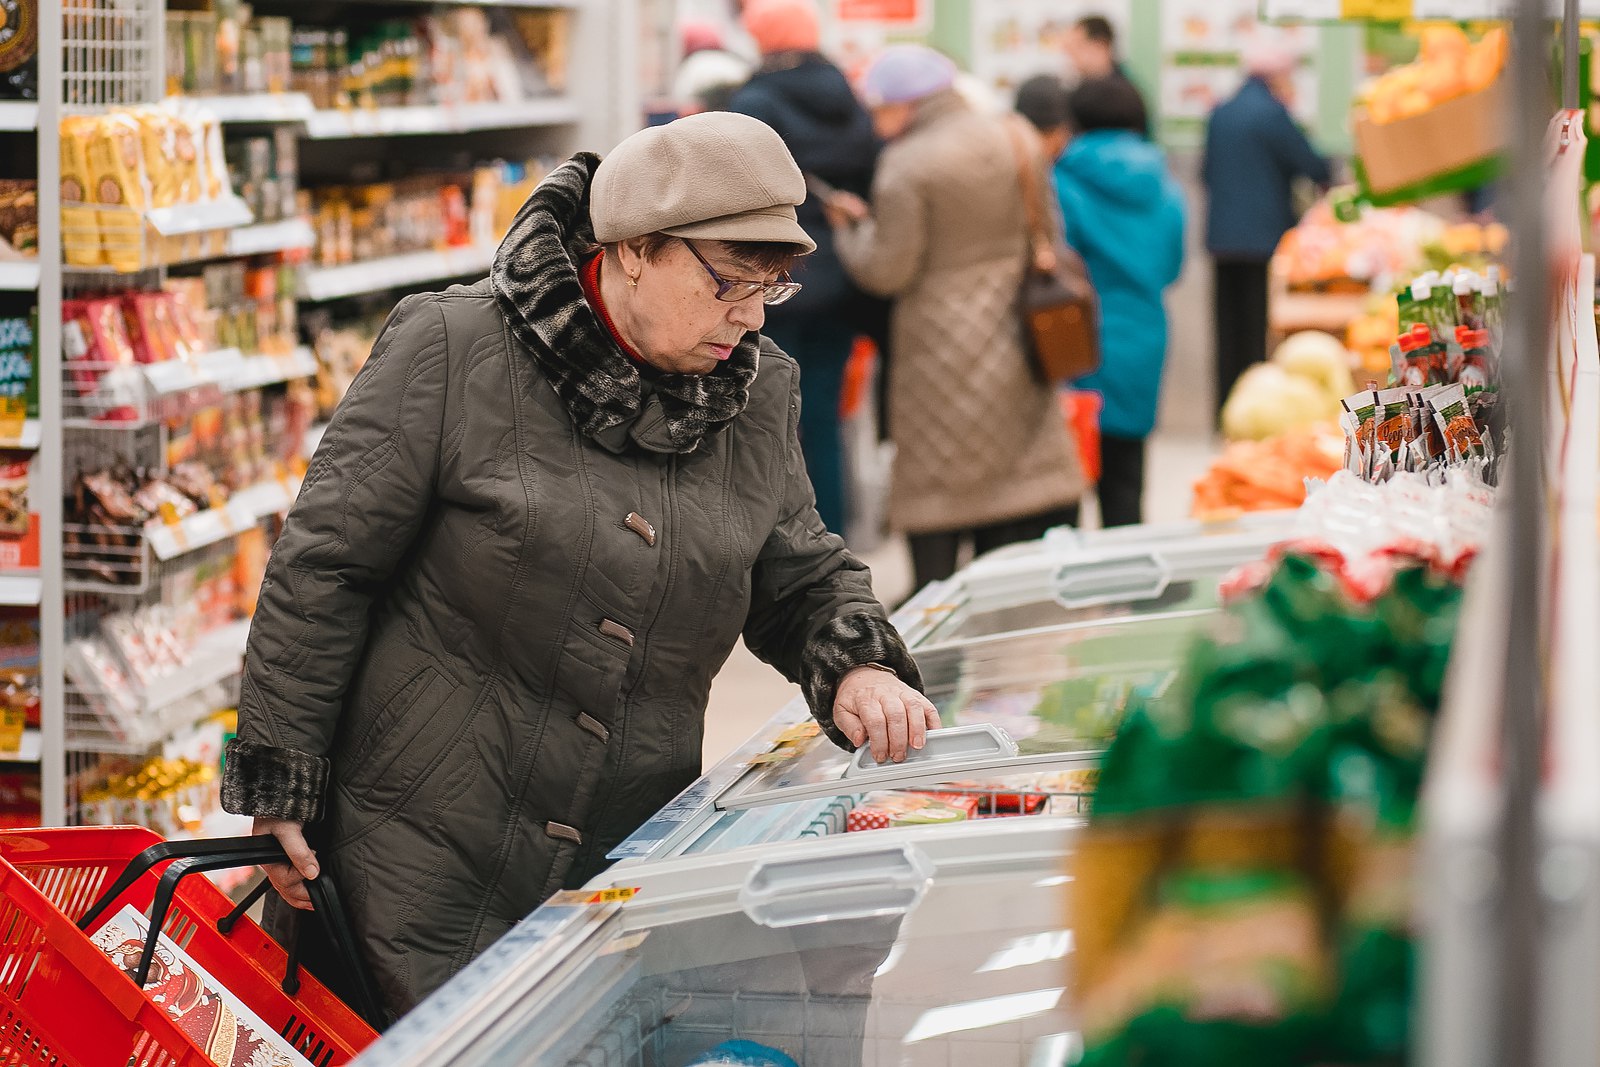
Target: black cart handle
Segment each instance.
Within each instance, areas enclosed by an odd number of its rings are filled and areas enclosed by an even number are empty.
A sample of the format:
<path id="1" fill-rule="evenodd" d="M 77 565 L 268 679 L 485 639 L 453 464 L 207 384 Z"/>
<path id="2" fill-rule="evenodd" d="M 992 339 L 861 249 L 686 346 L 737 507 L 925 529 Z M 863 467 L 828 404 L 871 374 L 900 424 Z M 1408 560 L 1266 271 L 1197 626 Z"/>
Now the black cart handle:
<path id="1" fill-rule="evenodd" d="M 140 989 L 144 988 L 159 940 L 180 881 L 194 873 L 257 865 L 290 864 L 287 856 L 276 838 L 264 835 L 242 837 L 164 842 L 148 847 L 132 859 L 114 884 L 91 906 L 77 926 L 86 933 L 122 894 L 161 862 L 174 861 L 162 875 L 154 897 L 146 939 L 137 968 L 131 977 Z M 377 988 L 359 952 L 332 877 L 325 870 L 305 883 L 313 908 L 354 981 L 354 990 L 359 1002 L 350 1006 L 373 1028 L 380 1030 L 387 1024 Z M 227 936 L 244 913 L 266 893 L 270 883 L 264 880 L 228 915 L 218 921 L 218 931 Z M 297 950 L 290 945 L 288 966 L 282 986 L 285 993 L 293 997 L 299 990 Z"/>

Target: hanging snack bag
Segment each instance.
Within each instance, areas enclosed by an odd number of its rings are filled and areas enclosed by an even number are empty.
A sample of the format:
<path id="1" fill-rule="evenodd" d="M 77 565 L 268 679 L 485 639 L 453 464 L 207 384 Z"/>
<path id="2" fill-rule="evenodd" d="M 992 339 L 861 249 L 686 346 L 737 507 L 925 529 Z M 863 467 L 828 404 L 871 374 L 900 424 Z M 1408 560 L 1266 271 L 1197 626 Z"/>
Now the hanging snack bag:
<path id="1" fill-rule="evenodd" d="M 1443 388 L 1430 402 L 1434 412 L 1434 420 L 1443 434 L 1447 450 L 1452 462 L 1458 462 L 1471 458 L 1483 458 L 1487 453 L 1481 434 L 1467 406 L 1465 392 L 1460 384 Z"/>
<path id="2" fill-rule="evenodd" d="M 1364 479 L 1370 476 L 1375 442 L 1376 418 L 1378 411 L 1377 393 L 1368 389 L 1340 402 L 1345 412 L 1341 418 L 1346 430 L 1346 468 Z"/>
<path id="3" fill-rule="evenodd" d="M 135 368 L 134 350 L 127 334 L 120 300 L 110 298 L 84 301 L 68 301 L 63 304 L 63 356 L 69 367 L 70 377 L 85 405 L 98 418 L 109 421 L 133 421 L 143 400 L 144 379 Z"/>
<path id="4" fill-rule="evenodd" d="M 172 294 L 167 292 L 144 292 L 130 294 L 125 298 L 126 317 L 130 327 L 137 361 L 141 363 L 157 363 L 172 359 L 188 359 L 195 355 L 176 322 L 177 306 Z"/>
<path id="5" fill-rule="evenodd" d="M 149 192 L 149 206 L 158 209 L 174 206 L 181 201 L 182 178 L 179 159 L 178 138 L 179 122 L 169 113 L 159 108 L 148 107 L 135 110 L 129 113 L 137 126 Z"/>
<path id="6" fill-rule="evenodd" d="M 1405 446 L 1414 436 L 1410 396 L 1405 388 L 1382 390 L 1376 394 L 1376 426 L 1374 432 L 1379 443 L 1387 448 L 1391 455 L 1400 456 Z"/>
<path id="7" fill-rule="evenodd" d="M 93 201 L 88 154 L 88 149 L 97 120 L 87 116 L 68 116 L 60 122 L 60 195 L 62 203 L 62 242 L 65 261 L 72 266 L 99 266 L 105 262 L 96 212 L 84 206 Z"/>
<path id="8" fill-rule="evenodd" d="M 89 186 L 94 202 L 108 209 L 99 211 L 97 217 L 107 261 L 120 272 L 133 272 L 147 266 L 144 244 L 144 223 L 140 215 L 149 205 L 148 185 L 141 146 L 140 124 L 126 113 L 113 113 L 100 118 L 88 146 Z"/>

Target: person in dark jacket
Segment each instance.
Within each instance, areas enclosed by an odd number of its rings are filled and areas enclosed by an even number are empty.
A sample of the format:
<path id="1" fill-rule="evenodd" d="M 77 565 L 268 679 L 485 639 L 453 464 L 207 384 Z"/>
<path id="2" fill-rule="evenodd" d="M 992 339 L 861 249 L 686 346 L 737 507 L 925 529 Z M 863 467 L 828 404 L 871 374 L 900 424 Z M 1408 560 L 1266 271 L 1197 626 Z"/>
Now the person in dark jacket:
<path id="1" fill-rule="evenodd" d="M 820 521 L 798 443 L 798 367 L 759 332 L 766 308 L 795 294 L 784 268 L 812 243 L 795 219 L 805 181 L 774 131 L 746 115 L 697 115 L 633 135 L 604 159 L 581 153 L 546 177 L 518 214 L 485 282 L 402 300 L 331 423 L 271 558 L 248 642 L 236 740 L 228 748 L 222 803 L 281 841 L 294 867 L 271 867 L 275 932 L 323 866 L 336 875 L 364 955 L 393 1014 L 405 1013 L 560 888 L 580 886 L 607 866 L 607 853 L 697 777 L 710 682 L 739 638 L 802 687 L 823 733 L 842 749 L 868 744 L 881 759 L 902 759 L 938 720 L 913 661 L 871 590 L 869 572 Z"/>
<path id="2" fill-rule="evenodd" d="M 870 118 L 840 70 L 819 53 L 820 27 L 811 0 L 758 0 L 747 8 L 743 22 L 762 51 L 763 63 L 751 80 L 731 98 L 729 109 L 761 120 L 777 131 L 814 188 L 797 213 L 801 225 L 818 247 L 794 268 L 805 289 L 795 300 L 769 314 L 765 333 L 801 365 L 802 411 L 801 442 L 817 497 L 818 511 L 829 529 L 845 530 L 849 503 L 839 411 L 845 370 L 858 331 L 858 313 L 866 299 L 841 266 L 821 203 L 830 189 L 865 197 L 870 192 L 879 146 Z"/>
<path id="3" fill-rule="evenodd" d="M 1108 19 L 1100 15 L 1089 15 L 1078 20 L 1068 31 L 1065 37 L 1065 50 L 1080 79 L 1080 86 L 1087 86 L 1095 82 L 1108 80 L 1129 91 L 1137 102 L 1137 123 L 1134 129 L 1142 136 L 1148 137 L 1150 132 L 1147 108 L 1142 95 L 1117 57 L 1115 31 Z"/>
<path id="4" fill-rule="evenodd" d="M 1201 172 L 1209 197 L 1206 243 L 1214 262 L 1216 409 L 1218 416 L 1235 382 L 1249 366 L 1266 359 L 1268 266 L 1282 236 L 1297 223 L 1291 185 L 1300 177 L 1324 186 L 1331 182 L 1330 164 L 1314 150 L 1288 110 L 1295 98 L 1292 77 L 1297 59 L 1292 51 L 1270 39 L 1250 49 L 1245 56 L 1248 78 L 1236 95 L 1213 110 L 1208 126 Z"/>
<path id="5" fill-rule="evenodd" d="M 1154 428 L 1167 343 L 1164 291 L 1178 279 L 1184 257 L 1185 209 L 1182 191 L 1167 166 L 1163 152 L 1138 132 L 1139 99 L 1113 80 L 1083 87 L 1070 98 L 1070 118 L 1076 134 L 1055 166 L 1054 175 L 1068 242 L 1083 258 L 1100 302 L 1102 365 L 1096 372 L 1074 385 L 1101 395 L 1100 434 L 1101 474 L 1097 489 L 1103 527 L 1141 524 L 1146 438 Z"/>

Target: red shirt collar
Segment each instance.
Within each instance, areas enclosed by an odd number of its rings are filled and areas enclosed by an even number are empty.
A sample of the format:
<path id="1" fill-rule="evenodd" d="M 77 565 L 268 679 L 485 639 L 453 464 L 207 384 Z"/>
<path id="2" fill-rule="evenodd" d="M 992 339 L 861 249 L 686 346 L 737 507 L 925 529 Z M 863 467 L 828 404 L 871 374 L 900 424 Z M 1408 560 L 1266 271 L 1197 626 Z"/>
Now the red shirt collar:
<path id="1" fill-rule="evenodd" d="M 621 350 L 635 363 L 645 367 L 644 361 L 622 336 L 604 302 L 601 294 L 600 273 L 604 252 L 593 255 L 584 265 L 580 272 L 580 279 L 585 297 L 600 319 L 604 326 Z"/>

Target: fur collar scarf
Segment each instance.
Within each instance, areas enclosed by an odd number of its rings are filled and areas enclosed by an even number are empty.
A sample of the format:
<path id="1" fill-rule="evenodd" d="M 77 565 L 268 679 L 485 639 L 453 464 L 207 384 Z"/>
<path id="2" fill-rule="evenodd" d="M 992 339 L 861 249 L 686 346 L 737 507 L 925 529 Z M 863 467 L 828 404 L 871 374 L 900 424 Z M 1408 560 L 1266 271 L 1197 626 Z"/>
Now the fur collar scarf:
<path id="1" fill-rule="evenodd" d="M 552 172 L 535 190 L 516 217 L 494 260 L 490 281 L 500 310 L 518 340 L 531 352 L 581 432 L 617 453 L 630 441 L 655 452 L 687 453 L 721 430 L 744 410 L 758 369 L 758 335 L 748 333 L 727 361 L 707 375 L 660 374 L 646 384 L 637 366 L 622 352 L 584 296 L 579 273 L 582 257 L 594 243 L 588 196 L 599 156 L 583 152 Z"/>

